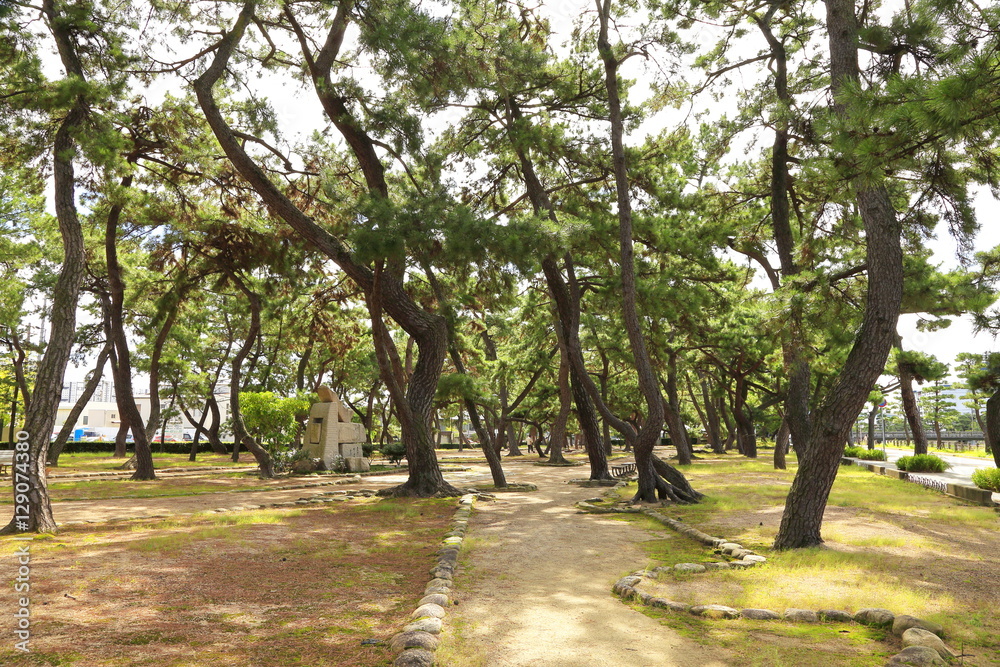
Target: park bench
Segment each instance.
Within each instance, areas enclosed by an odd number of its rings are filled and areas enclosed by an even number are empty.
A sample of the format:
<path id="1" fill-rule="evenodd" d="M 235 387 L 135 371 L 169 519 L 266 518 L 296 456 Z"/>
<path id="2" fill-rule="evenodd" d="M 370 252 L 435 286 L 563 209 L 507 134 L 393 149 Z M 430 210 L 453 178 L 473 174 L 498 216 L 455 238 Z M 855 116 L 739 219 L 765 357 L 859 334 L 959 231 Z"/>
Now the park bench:
<path id="1" fill-rule="evenodd" d="M 9 469 L 13 466 L 14 458 L 14 450 L 0 450 L 0 477 L 6 472 L 9 472 Z"/>
<path id="2" fill-rule="evenodd" d="M 633 462 L 629 464 L 625 464 L 618 466 L 612 466 L 611 471 L 613 477 L 622 477 L 636 472 L 636 466 Z"/>

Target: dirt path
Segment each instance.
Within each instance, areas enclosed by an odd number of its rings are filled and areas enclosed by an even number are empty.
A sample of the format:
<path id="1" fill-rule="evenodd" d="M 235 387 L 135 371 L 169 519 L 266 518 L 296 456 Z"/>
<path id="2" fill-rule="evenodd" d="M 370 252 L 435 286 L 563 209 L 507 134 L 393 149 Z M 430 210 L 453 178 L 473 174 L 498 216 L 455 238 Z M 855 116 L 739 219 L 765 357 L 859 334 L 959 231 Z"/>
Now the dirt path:
<path id="1" fill-rule="evenodd" d="M 654 537 L 623 521 L 578 513 L 573 503 L 600 494 L 602 490 L 567 484 L 568 480 L 587 476 L 588 467 L 558 468 L 536 466 L 533 456 L 522 460 L 504 460 L 509 480 L 536 484 L 536 492 L 496 494 L 496 500 L 479 502 L 470 525 L 470 548 L 464 557 L 465 567 L 456 578 L 458 606 L 450 608 L 438 655 L 443 667 L 648 667 L 725 667 L 727 655 L 696 644 L 621 603 L 609 590 L 617 578 L 647 563 L 639 543 Z M 198 496 L 55 502 L 54 509 L 58 523 L 175 515 L 292 501 L 338 490 L 375 489 L 403 482 L 406 476 L 398 474 L 365 478 L 351 485 L 204 494 Z M 491 482 L 487 466 L 470 462 L 468 471 L 444 473 L 449 482 L 461 487 L 480 486 Z M 467 465 L 457 456 L 445 465 Z"/>
<path id="2" fill-rule="evenodd" d="M 608 667 L 683 666 L 711 667 L 727 665 L 725 654 L 699 645 L 622 604 L 609 590 L 616 579 L 647 564 L 640 543 L 653 537 L 628 523 L 604 517 L 578 513 L 573 503 L 600 494 L 600 490 L 565 483 L 570 479 L 587 476 L 588 467 L 550 468 L 506 460 L 505 465 L 509 481 L 536 483 L 537 492 L 497 494 L 496 502 L 478 502 L 469 527 L 470 549 L 462 558 L 467 567 L 456 576 L 458 606 L 450 608 L 438 655 L 445 667 Z"/>

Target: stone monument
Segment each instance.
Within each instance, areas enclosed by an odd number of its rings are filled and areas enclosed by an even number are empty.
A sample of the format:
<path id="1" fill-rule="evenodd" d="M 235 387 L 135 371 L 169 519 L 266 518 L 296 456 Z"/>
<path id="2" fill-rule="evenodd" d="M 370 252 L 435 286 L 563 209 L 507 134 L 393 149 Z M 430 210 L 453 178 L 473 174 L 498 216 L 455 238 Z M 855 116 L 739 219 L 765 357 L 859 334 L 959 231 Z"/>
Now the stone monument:
<path id="1" fill-rule="evenodd" d="M 342 458 L 349 472 L 361 472 L 369 470 L 370 466 L 368 459 L 364 456 L 362 444 L 367 440 L 363 425 L 351 422 L 352 413 L 327 386 L 321 385 L 317 391 L 321 402 L 312 405 L 306 432 L 306 449 L 312 458 L 321 459 L 328 470 L 334 469 L 336 458 Z"/>

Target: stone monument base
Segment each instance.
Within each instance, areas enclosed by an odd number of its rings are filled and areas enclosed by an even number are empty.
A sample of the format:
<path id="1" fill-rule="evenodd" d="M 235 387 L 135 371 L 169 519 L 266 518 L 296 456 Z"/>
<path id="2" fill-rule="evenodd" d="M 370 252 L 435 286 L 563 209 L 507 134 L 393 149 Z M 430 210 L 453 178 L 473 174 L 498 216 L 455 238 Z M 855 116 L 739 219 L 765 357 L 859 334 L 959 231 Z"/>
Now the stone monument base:
<path id="1" fill-rule="evenodd" d="M 363 457 L 346 457 L 345 461 L 347 465 L 348 472 L 366 472 L 370 471 L 370 463 L 368 459 L 362 456 Z"/>

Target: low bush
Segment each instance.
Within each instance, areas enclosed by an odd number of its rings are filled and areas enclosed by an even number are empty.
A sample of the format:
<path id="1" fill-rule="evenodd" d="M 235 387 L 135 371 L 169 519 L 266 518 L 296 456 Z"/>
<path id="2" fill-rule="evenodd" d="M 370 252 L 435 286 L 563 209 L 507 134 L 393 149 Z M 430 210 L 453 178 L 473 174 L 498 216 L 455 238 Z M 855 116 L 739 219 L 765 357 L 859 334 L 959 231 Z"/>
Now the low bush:
<path id="1" fill-rule="evenodd" d="M 877 449 L 873 450 L 869 450 L 863 447 L 857 446 L 850 446 L 845 448 L 844 456 L 869 461 L 886 461 L 886 455 L 884 451 Z"/>
<path id="2" fill-rule="evenodd" d="M 977 469 L 972 473 L 971 478 L 974 484 L 980 488 L 996 492 L 1000 492 L 1000 469 L 996 468 Z"/>
<path id="3" fill-rule="evenodd" d="M 404 444 L 400 442 L 393 442 L 382 445 L 381 449 L 382 455 L 392 463 L 397 465 L 406 455 L 406 449 Z"/>
<path id="4" fill-rule="evenodd" d="M 272 464 L 275 472 L 281 473 L 290 471 L 294 463 L 299 460 L 310 458 L 311 456 L 305 448 L 297 449 L 287 448 L 271 452 Z"/>
<path id="5" fill-rule="evenodd" d="M 911 472 L 944 472 L 950 465 L 942 459 L 934 455 L 924 454 L 901 457 L 896 461 L 896 465 L 899 470 Z"/>

